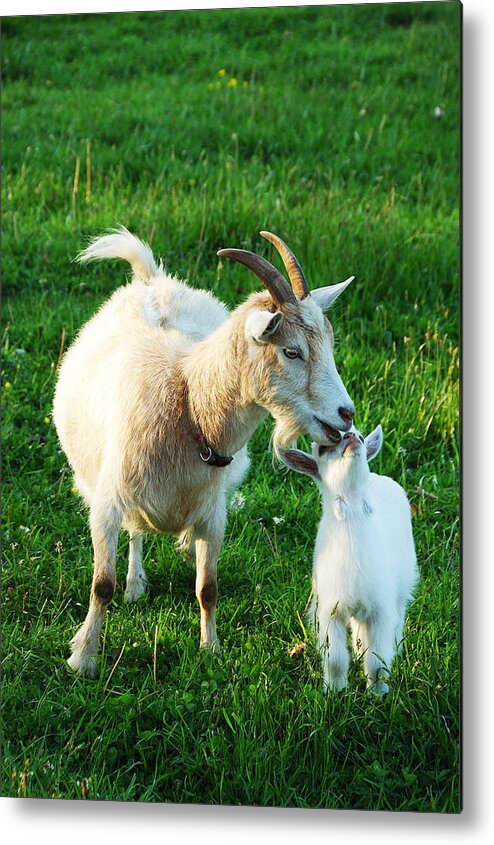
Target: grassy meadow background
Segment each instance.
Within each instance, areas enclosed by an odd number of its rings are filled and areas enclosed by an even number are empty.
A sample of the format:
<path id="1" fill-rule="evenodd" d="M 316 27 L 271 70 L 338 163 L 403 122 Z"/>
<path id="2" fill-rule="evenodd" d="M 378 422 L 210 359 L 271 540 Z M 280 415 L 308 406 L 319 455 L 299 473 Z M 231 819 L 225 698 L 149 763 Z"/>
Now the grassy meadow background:
<path id="1" fill-rule="evenodd" d="M 453 812 L 459 811 L 459 554 L 458 391 L 459 249 L 459 7 L 455 2 L 17 18 L 2 20 L 3 506 L 3 795 L 18 796 Z M 172 537 L 147 538 L 144 551 L 150 591 L 136 606 L 123 603 L 127 545 L 122 535 L 117 568 L 118 587 L 102 635 L 102 672 L 97 682 L 78 678 L 67 668 L 68 642 L 86 614 L 92 567 L 87 516 L 78 498 L 50 417 L 57 365 L 80 326 L 129 274 L 122 261 L 82 267 L 71 262 L 90 236 L 121 223 L 151 243 L 170 271 L 214 292 L 232 308 L 258 285 L 247 269 L 218 262 L 218 247 L 252 248 L 280 264 L 258 230 L 279 233 L 293 247 L 313 287 L 355 275 L 356 280 L 332 311 L 337 366 L 357 406 L 356 425 L 366 432 L 381 421 L 386 441 L 374 468 L 403 483 L 411 499 L 421 580 L 408 620 L 404 650 L 385 700 L 366 694 L 362 667 L 354 664 L 347 692 L 324 696 L 316 651 L 304 615 L 311 589 L 311 557 L 320 510 L 317 490 L 308 480 L 277 467 L 268 449 L 272 422 L 268 420 L 251 441 L 252 467 L 230 519 L 219 565 L 218 629 L 222 648 L 220 657 L 199 653 L 199 612 L 194 593 L 194 572 L 175 553 Z"/>

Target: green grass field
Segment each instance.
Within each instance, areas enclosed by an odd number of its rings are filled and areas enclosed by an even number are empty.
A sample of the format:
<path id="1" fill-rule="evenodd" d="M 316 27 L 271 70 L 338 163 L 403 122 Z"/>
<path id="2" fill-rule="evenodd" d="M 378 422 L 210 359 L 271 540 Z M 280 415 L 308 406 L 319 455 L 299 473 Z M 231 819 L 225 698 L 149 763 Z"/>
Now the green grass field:
<path id="1" fill-rule="evenodd" d="M 459 6 L 453 2 L 3 19 L 3 204 L 3 770 L 2 795 L 19 796 L 453 812 L 459 811 L 459 473 L 458 469 L 459 175 Z M 310 594 L 312 550 L 320 511 L 317 489 L 305 479 L 278 468 L 268 448 L 272 422 L 262 425 L 251 442 L 252 467 L 243 488 L 244 504 L 231 513 L 219 567 L 218 629 L 223 651 L 218 657 L 199 653 L 199 612 L 194 593 L 194 572 L 175 554 L 172 537 L 147 538 L 144 555 L 150 586 L 147 596 L 130 608 L 123 601 L 127 543 L 122 535 L 117 574 L 119 584 L 102 635 L 102 672 L 98 681 L 80 680 L 67 668 L 68 642 L 86 614 L 92 567 L 87 516 L 77 496 L 50 417 L 58 361 L 81 325 L 129 273 L 119 261 L 85 268 L 70 262 L 89 237 L 121 222 L 150 243 L 172 272 L 214 292 L 232 307 L 256 287 L 256 279 L 243 268 L 220 264 L 215 251 L 224 246 L 251 248 L 277 261 L 258 230 L 276 231 L 294 248 L 313 287 L 355 275 L 357 279 L 333 309 L 337 365 L 357 408 L 356 426 L 366 431 L 381 421 L 386 441 L 375 468 L 403 483 L 411 499 L 421 580 L 408 620 L 404 650 L 385 700 L 367 695 L 361 666 L 353 666 L 347 692 L 324 696 L 316 650 L 303 616 Z M 301 641 L 306 647 L 293 657 L 289 653 Z"/>

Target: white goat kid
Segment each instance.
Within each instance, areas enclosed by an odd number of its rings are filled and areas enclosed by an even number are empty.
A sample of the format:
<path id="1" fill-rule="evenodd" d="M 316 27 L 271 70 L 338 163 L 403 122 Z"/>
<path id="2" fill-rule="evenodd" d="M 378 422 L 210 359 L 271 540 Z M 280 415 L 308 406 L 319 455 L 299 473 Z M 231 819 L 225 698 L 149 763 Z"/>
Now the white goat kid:
<path id="1" fill-rule="evenodd" d="M 393 480 L 370 472 L 368 462 L 379 453 L 382 443 L 382 429 L 380 425 L 366 438 L 353 428 L 335 446 L 313 445 L 311 456 L 297 450 L 280 451 L 280 457 L 290 467 L 315 479 L 321 491 L 323 512 L 316 539 L 313 568 L 313 597 L 311 612 L 323 664 L 324 685 L 326 689 L 340 690 L 346 686 L 349 663 L 347 644 L 347 627 L 351 624 L 354 649 L 357 655 L 363 654 L 368 686 L 381 696 L 388 691 L 387 676 L 397 649 L 400 650 L 406 613 L 418 576 L 409 505 L 404 489 Z"/>
<path id="2" fill-rule="evenodd" d="M 142 563 L 142 531 L 166 531 L 182 536 L 182 545 L 194 546 L 196 561 L 196 591 L 201 613 L 201 646 L 218 651 L 215 614 L 217 596 L 216 564 L 225 531 L 227 494 L 239 484 L 248 466 L 246 444 L 268 411 L 276 418 L 275 444 L 288 445 L 303 431 L 322 444 L 341 439 L 338 429 L 349 429 L 355 410 L 334 365 L 332 329 L 321 308 L 328 308 L 351 280 L 310 293 L 299 264 L 284 242 L 272 234 L 261 233 L 276 246 L 288 271 L 290 282 L 265 259 L 245 250 L 221 250 L 218 254 L 248 266 L 268 289 L 252 295 L 231 313 L 208 292 L 191 288 L 166 273 L 162 265 L 157 266 L 149 247 L 123 228 L 93 241 L 78 257 L 80 261 L 122 257 L 133 266 L 133 282 L 118 289 L 83 329 L 63 359 L 54 400 L 54 421 L 63 448 L 74 471 L 75 484 L 89 506 L 95 568 L 88 617 L 72 641 L 71 667 L 77 672 L 95 677 L 100 628 L 115 587 L 115 558 L 119 528 L 130 532 L 130 552 L 125 599 L 134 602 L 145 590 L 146 578 Z"/>

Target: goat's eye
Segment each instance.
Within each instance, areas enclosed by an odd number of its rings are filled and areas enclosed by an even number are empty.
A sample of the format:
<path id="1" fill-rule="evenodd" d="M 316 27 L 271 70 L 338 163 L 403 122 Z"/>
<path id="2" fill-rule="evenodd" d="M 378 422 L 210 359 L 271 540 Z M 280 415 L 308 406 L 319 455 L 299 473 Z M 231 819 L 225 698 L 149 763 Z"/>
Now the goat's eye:
<path id="1" fill-rule="evenodd" d="M 289 348 L 283 348 L 283 352 L 285 356 L 289 359 L 294 360 L 292 359 L 300 358 L 301 356 L 298 350 Z"/>

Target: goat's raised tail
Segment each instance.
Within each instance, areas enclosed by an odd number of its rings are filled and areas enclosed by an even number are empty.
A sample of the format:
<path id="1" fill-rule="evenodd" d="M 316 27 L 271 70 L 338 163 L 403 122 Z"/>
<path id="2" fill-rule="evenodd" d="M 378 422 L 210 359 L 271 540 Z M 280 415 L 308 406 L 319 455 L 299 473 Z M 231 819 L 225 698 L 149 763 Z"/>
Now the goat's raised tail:
<path id="1" fill-rule="evenodd" d="M 87 262 L 95 260 L 118 258 L 126 260 L 131 266 L 134 275 L 146 281 L 157 275 L 162 275 L 164 271 L 162 265 L 157 265 L 149 245 L 139 239 L 122 226 L 117 229 L 112 229 L 108 234 L 98 237 L 91 241 L 87 248 L 78 254 L 75 260 L 81 262 Z"/>

